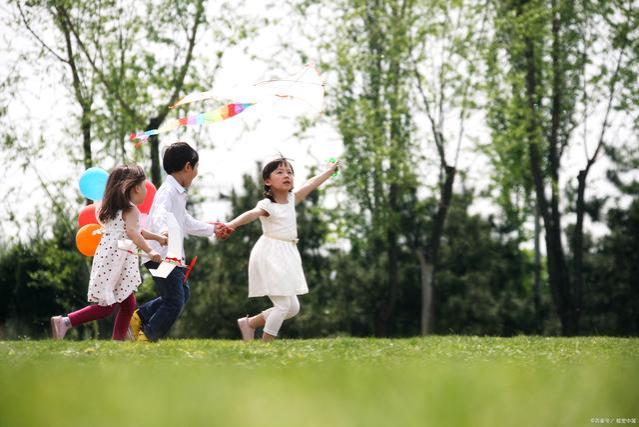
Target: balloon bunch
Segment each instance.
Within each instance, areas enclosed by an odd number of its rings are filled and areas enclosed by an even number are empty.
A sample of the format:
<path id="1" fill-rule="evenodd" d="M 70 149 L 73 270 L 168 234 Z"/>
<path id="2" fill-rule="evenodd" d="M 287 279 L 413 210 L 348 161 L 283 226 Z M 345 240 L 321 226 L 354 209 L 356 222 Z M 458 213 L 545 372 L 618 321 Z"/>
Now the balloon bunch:
<path id="1" fill-rule="evenodd" d="M 101 205 L 109 174 L 103 169 L 97 167 L 93 167 L 86 170 L 81 176 L 79 182 L 79 188 L 82 195 L 93 202 L 80 210 L 78 217 L 78 221 L 79 229 L 76 235 L 76 247 L 84 256 L 93 256 L 100 242 L 102 226 L 98 220 L 98 211 Z M 143 203 L 137 206 L 141 213 L 141 220 L 143 227 L 152 205 L 153 200 L 156 193 L 156 188 L 148 179 L 145 183 L 147 194 Z"/>

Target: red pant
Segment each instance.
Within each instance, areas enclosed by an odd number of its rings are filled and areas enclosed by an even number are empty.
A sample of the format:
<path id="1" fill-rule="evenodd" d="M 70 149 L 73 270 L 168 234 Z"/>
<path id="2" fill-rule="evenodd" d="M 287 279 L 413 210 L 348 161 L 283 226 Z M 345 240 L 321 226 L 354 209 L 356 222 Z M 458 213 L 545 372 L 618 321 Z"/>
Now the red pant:
<path id="1" fill-rule="evenodd" d="M 136 307 L 136 300 L 133 293 L 123 301 L 109 306 L 91 305 L 67 315 L 73 327 L 88 322 L 105 318 L 111 315 L 115 308 L 119 305 L 119 310 L 116 317 L 112 337 L 113 340 L 125 340 L 131 318 Z"/>

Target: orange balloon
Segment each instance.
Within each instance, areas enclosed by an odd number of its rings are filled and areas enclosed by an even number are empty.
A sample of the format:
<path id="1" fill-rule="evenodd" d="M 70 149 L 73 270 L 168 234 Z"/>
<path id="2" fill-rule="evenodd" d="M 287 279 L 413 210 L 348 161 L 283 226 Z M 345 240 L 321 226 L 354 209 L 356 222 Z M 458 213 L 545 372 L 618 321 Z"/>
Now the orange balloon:
<path id="1" fill-rule="evenodd" d="M 101 234 L 93 234 L 93 232 L 101 228 L 101 224 L 87 224 L 80 228 L 76 235 L 76 245 L 78 249 L 83 255 L 88 256 L 94 256 L 101 239 Z"/>

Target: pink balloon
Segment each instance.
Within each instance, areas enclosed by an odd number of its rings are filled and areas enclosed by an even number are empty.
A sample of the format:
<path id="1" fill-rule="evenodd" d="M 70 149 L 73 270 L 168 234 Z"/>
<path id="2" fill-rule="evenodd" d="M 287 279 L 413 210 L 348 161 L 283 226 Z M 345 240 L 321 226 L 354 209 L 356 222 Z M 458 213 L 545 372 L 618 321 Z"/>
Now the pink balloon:
<path id="1" fill-rule="evenodd" d="M 96 215 L 96 204 L 91 204 L 82 208 L 79 214 L 78 219 L 78 223 L 80 228 L 88 224 L 97 224 L 98 222 Z"/>
<path id="2" fill-rule="evenodd" d="M 153 201 L 154 197 L 156 193 L 156 188 L 153 183 L 146 179 L 145 183 L 147 194 L 142 204 L 137 205 L 137 206 L 141 213 L 145 214 L 149 214 Z"/>

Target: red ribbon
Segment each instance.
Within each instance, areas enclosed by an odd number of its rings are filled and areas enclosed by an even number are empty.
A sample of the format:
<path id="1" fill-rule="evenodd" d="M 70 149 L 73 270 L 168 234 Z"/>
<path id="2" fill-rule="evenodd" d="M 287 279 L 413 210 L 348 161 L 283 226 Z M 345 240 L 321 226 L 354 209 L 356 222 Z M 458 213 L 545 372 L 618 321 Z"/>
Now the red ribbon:
<path id="1" fill-rule="evenodd" d="M 183 264 L 181 260 L 181 259 L 169 257 L 167 257 L 163 260 L 166 261 L 172 261 L 180 265 L 182 265 Z"/>
<path id="2" fill-rule="evenodd" d="M 197 256 L 195 256 L 191 261 L 188 267 L 183 281 L 183 285 L 185 284 L 193 268 L 197 261 Z"/>

